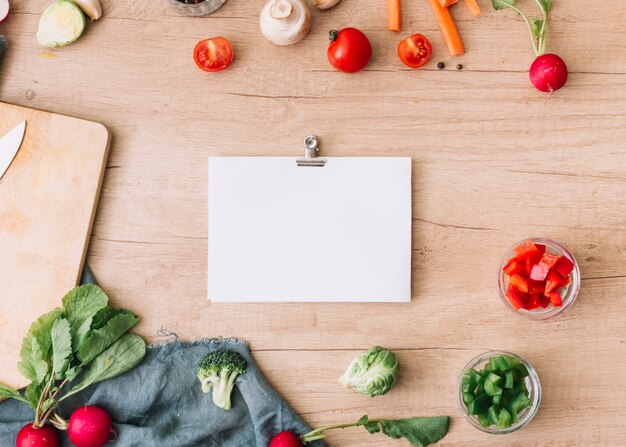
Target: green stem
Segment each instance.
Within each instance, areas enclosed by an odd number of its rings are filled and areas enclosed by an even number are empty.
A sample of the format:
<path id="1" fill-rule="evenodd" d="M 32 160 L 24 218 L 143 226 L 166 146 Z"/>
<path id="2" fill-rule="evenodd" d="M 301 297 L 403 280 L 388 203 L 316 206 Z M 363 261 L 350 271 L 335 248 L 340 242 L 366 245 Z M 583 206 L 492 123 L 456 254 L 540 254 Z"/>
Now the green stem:
<path id="1" fill-rule="evenodd" d="M 539 35 L 538 42 L 538 48 L 539 52 L 538 56 L 545 54 L 546 49 L 547 31 L 547 27 L 548 13 L 539 0 L 534 0 L 542 11 L 543 21 L 542 27 L 538 34 Z"/>
<path id="2" fill-rule="evenodd" d="M 511 8 L 513 10 L 521 16 L 522 16 L 526 23 L 530 34 L 531 39 L 531 43 L 536 56 L 540 55 L 538 46 L 534 35 L 532 26 L 528 18 L 521 10 L 516 7 L 512 5 L 507 4 L 507 7 Z"/>
<path id="3" fill-rule="evenodd" d="M 41 394 L 35 411 L 35 417 L 34 426 L 39 427 L 43 425 L 40 419 L 42 406 L 45 401 L 54 381 L 54 373 L 52 373 Z"/>
<path id="4" fill-rule="evenodd" d="M 358 425 L 358 421 L 354 423 L 336 424 L 323 427 L 312 431 L 299 437 L 300 441 L 305 444 L 321 439 L 325 438 L 324 432 L 328 430 L 337 429 L 341 429 L 345 428 L 354 427 Z M 378 419 L 372 419 L 367 422 L 370 423 L 378 423 L 382 420 Z"/>
<path id="5" fill-rule="evenodd" d="M 45 424 L 46 420 L 50 417 L 52 413 L 56 408 L 60 401 L 60 400 L 51 405 L 51 406 L 43 416 L 41 419 L 42 424 Z M 68 383 L 68 379 L 65 379 L 59 386 L 57 390 L 55 392 L 50 398 L 55 399 L 58 395 L 63 387 Z"/>

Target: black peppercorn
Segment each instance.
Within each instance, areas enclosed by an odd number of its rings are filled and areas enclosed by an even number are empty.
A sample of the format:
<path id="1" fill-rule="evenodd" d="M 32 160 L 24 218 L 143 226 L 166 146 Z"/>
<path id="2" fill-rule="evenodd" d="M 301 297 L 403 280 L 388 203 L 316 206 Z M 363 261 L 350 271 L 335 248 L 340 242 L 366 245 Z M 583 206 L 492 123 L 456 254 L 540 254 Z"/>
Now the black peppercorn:
<path id="1" fill-rule="evenodd" d="M 439 62 L 437 65 L 437 66 L 439 69 L 443 69 L 445 66 L 446 65 L 442 62 Z"/>
<path id="2" fill-rule="evenodd" d="M 458 70 L 462 70 L 463 69 L 463 65 L 461 64 L 457 64 L 456 67 Z"/>

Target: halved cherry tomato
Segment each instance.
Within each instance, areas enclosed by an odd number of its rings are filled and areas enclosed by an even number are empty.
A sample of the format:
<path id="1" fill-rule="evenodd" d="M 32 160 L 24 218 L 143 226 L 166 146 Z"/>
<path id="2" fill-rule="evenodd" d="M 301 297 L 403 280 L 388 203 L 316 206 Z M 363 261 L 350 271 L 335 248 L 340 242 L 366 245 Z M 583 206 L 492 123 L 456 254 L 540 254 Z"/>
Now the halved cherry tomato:
<path id="1" fill-rule="evenodd" d="M 420 68 L 430 60 L 432 53 L 432 48 L 431 44 L 427 38 L 420 34 L 414 34 L 401 41 L 398 45 L 397 50 L 400 60 L 407 66 L 411 68 Z"/>
<path id="2" fill-rule="evenodd" d="M 233 50 L 229 41 L 221 37 L 213 37 L 215 38 L 206 39 L 198 42 L 194 49 L 194 60 L 197 66 L 201 69 L 208 72 L 214 72 L 222 70 L 228 67 L 231 63 L 233 59 Z"/>

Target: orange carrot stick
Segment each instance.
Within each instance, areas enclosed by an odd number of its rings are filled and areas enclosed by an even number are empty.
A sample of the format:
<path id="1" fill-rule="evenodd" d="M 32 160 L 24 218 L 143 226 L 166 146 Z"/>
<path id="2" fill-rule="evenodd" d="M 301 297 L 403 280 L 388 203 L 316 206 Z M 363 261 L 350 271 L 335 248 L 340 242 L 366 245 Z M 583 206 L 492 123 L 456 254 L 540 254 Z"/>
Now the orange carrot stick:
<path id="1" fill-rule="evenodd" d="M 437 0 L 429 0 L 437 20 L 442 31 L 451 56 L 461 55 L 465 53 L 463 44 L 453 19 L 448 9 L 449 8 L 442 7 Z"/>
<path id="2" fill-rule="evenodd" d="M 477 3 L 476 0 L 465 0 L 465 2 L 470 11 L 474 17 L 478 17 L 479 16 L 481 12 L 480 8 Z"/>
<path id="3" fill-rule="evenodd" d="M 401 15 L 400 0 L 387 0 L 388 20 L 388 29 L 391 31 L 401 31 Z"/>
<path id="4" fill-rule="evenodd" d="M 443 7 L 447 7 L 457 3 L 459 1 L 457 0 L 438 0 L 440 5 Z"/>

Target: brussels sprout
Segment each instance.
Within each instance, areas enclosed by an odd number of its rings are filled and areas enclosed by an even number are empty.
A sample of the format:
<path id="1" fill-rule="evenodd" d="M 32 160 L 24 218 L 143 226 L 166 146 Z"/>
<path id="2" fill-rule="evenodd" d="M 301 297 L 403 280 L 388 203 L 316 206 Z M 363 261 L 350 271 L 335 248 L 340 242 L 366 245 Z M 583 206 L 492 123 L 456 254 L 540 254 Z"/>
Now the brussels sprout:
<path id="1" fill-rule="evenodd" d="M 359 393 L 373 397 L 385 394 L 392 388 L 396 381 L 399 370 L 399 363 L 395 354 L 384 348 L 376 346 L 367 351 L 360 354 L 356 357 L 348 367 L 344 374 L 339 380 L 346 388 L 353 389 Z"/>

